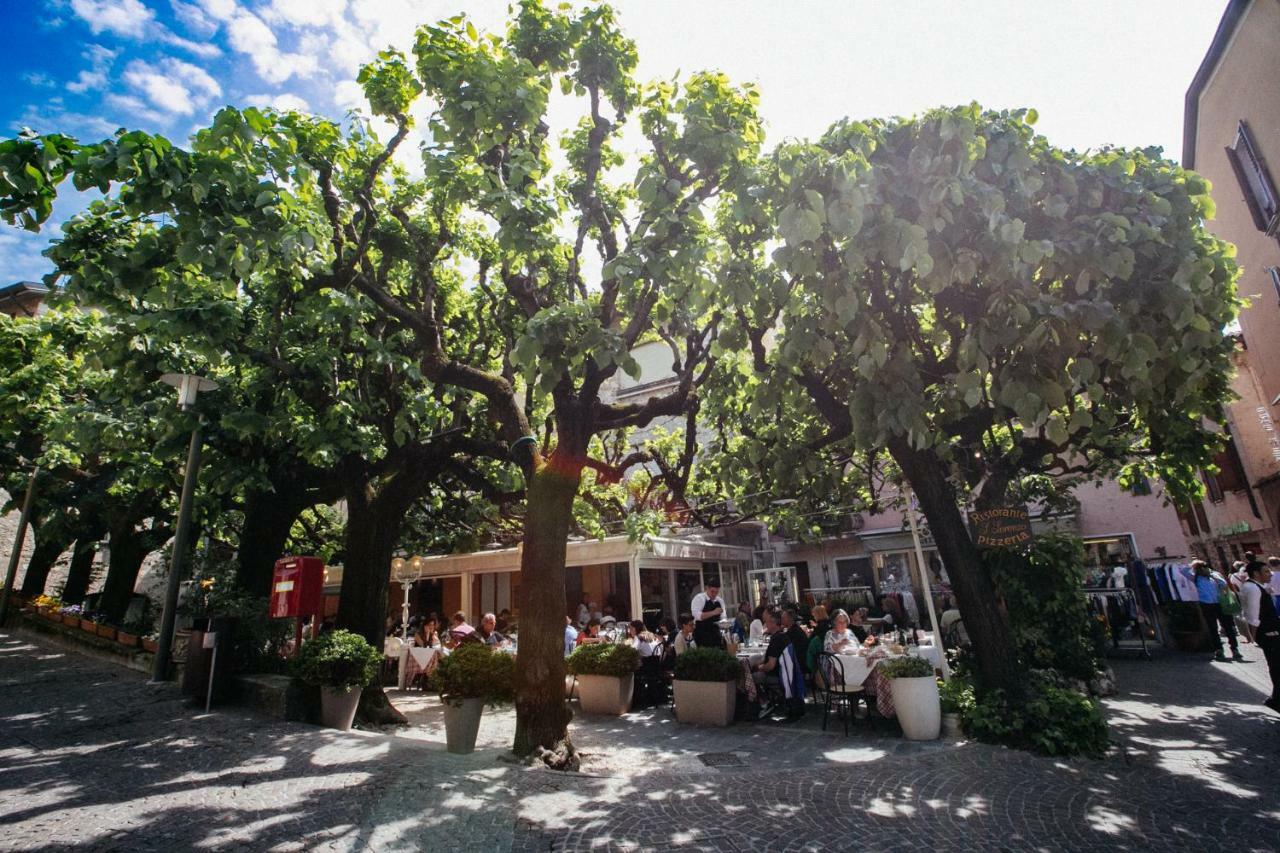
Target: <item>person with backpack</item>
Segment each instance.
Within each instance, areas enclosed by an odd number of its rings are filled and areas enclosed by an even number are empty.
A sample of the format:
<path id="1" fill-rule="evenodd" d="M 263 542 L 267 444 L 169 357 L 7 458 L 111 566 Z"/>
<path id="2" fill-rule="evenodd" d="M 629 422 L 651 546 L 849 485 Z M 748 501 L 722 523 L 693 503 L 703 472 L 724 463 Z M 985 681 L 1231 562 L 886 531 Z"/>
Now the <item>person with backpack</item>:
<path id="1" fill-rule="evenodd" d="M 1280 684 L 1280 616 L 1268 589 L 1273 573 L 1268 565 L 1254 561 L 1247 566 L 1248 580 L 1242 587 L 1240 595 L 1243 615 L 1254 631 L 1256 644 L 1263 650 L 1272 684 L 1272 693 L 1262 704 L 1280 714 L 1280 696 L 1277 691 Z"/>
<path id="2" fill-rule="evenodd" d="M 1233 619 L 1238 603 L 1222 575 L 1211 570 L 1204 560 L 1194 560 L 1189 567 L 1183 567 L 1182 574 L 1194 582 L 1199 602 L 1205 621 L 1213 635 L 1217 649 L 1213 660 L 1223 662 L 1227 660 L 1222 647 L 1221 634 L 1226 634 L 1234 662 L 1241 662 L 1245 660 L 1239 650 L 1237 636 Z M 1232 615 L 1223 613 L 1222 601 L 1223 597 L 1228 597 Z"/>

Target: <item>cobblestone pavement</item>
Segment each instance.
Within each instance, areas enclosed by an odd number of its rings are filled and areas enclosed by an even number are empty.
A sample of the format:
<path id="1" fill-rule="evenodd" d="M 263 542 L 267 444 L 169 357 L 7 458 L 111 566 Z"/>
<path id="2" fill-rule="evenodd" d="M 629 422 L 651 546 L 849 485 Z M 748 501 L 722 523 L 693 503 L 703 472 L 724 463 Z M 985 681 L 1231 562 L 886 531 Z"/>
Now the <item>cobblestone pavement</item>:
<path id="1" fill-rule="evenodd" d="M 708 730 L 677 726 L 664 710 L 608 720 L 575 720 L 574 738 L 586 755 L 585 772 L 569 775 L 512 763 L 504 755 L 511 714 L 487 712 L 479 752 L 457 757 L 443 752 L 436 704 L 416 694 L 399 698 L 417 724 L 396 736 L 363 732 L 344 734 L 298 724 L 275 723 L 231 708 L 205 715 L 185 707 L 173 686 L 152 686 L 136 673 L 66 653 L 25 635 L 0 635 L 0 850 L 364 850 L 664 850 L 676 848 L 730 850 L 1189 850 L 1273 851 L 1280 848 L 1280 718 L 1259 706 L 1267 680 L 1256 649 L 1245 647 L 1248 664 L 1221 664 L 1174 655 L 1147 662 L 1116 662 L 1123 694 L 1106 703 L 1118 746 L 1106 760 L 1056 761 L 978 744 L 911 744 L 883 732 L 823 733 L 812 719 L 794 727 L 757 725 Z M 706 768 L 698 753 L 730 753 L 741 766 Z"/>

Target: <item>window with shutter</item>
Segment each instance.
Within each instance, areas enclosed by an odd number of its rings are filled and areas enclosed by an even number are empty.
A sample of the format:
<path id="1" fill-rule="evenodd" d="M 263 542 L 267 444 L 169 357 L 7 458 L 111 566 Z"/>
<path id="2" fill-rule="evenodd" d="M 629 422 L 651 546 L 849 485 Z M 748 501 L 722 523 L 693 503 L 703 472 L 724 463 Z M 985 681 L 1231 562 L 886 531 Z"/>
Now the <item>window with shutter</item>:
<path id="1" fill-rule="evenodd" d="M 1264 160 L 1259 154 L 1246 122 L 1241 121 L 1238 126 L 1236 140 L 1226 150 L 1257 228 L 1273 235 L 1280 220 L 1280 201 Z"/>

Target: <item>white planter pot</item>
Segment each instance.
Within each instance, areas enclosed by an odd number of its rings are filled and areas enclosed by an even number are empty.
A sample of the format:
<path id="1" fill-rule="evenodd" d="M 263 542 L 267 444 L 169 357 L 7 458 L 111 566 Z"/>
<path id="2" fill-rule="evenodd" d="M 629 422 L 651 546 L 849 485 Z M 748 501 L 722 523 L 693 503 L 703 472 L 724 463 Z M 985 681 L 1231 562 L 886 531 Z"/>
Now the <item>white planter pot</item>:
<path id="1" fill-rule="evenodd" d="M 485 700 L 478 698 L 461 699 L 457 704 L 445 701 L 444 708 L 447 748 L 448 752 L 458 754 L 468 754 L 474 751 Z"/>
<path id="2" fill-rule="evenodd" d="M 736 685 L 734 681 L 710 682 L 675 680 L 673 686 L 677 718 L 679 722 L 696 725 L 727 726 L 733 721 L 736 697 Z"/>
<path id="3" fill-rule="evenodd" d="M 939 737 L 941 725 L 940 701 L 935 676 L 889 679 L 897 717 L 906 738 L 910 740 L 933 740 Z"/>
<path id="4" fill-rule="evenodd" d="M 942 717 L 941 734 L 944 739 L 951 740 L 960 740 L 963 736 L 960 715 L 957 713 L 944 713 Z"/>
<path id="5" fill-rule="evenodd" d="M 587 714 L 610 715 L 622 715 L 630 709 L 635 679 L 631 676 L 582 675 L 578 677 L 578 691 L 581 710 Z"/>
<path id="6" fill-rule="evenodd" d="M 345 693 L 326 687 L 321 688 L 321 719 L 324 726 L 346 731 L 351 729 L 362 691 L 358 689 L 353 689 Z"/>

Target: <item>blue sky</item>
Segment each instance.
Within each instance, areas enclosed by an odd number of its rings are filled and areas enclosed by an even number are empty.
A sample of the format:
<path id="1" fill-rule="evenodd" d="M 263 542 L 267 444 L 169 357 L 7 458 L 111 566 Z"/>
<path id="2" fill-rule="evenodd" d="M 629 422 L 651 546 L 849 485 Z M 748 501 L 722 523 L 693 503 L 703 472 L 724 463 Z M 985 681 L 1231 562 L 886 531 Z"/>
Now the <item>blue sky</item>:
<path id="1" fill-rule="evenodd" d="M 1070 4 L 1023 0 L 972 0 L 962 3 L 853 0 L 818 2 L 746 0 L 621 0 L 617 5 L 627 33 L 638 42 L 642 78 L 720 67 L 734 79 L 758 83 L 771 139 L 815 135 L 836 118 L 909 114 L 936 105 L 978 101 L 992 107 L 1034 106 L 1041 115 L 1039 130 L 1061 147 L 1162 145 L 1175 158 L 1180 150 L 1183 95 L 1207 47 L 1224 5 L 1216 0 L 1076 0 Z M 354 79 L 359 65 L 388 44 L 408 50 L 415 26 L 465 9 L 482 29 L 500 27 L 508 3 L 500 0 L 0 0 L 4 24 L 0 42 L 0 116 L 6 136 L 26 127 L 97 139 L 124 125 L 163 133 L 180 143 L 225 103 L 303 109 L 339 118 L 362 102 Z M 50 268 L 39 253 L 62 221 L 85 204 L 85 198 L 71 193 L 56 206 L 54 220 L 42 235 L 28 235 L 0 224 L 0 282 L 38 278 Z"/>

